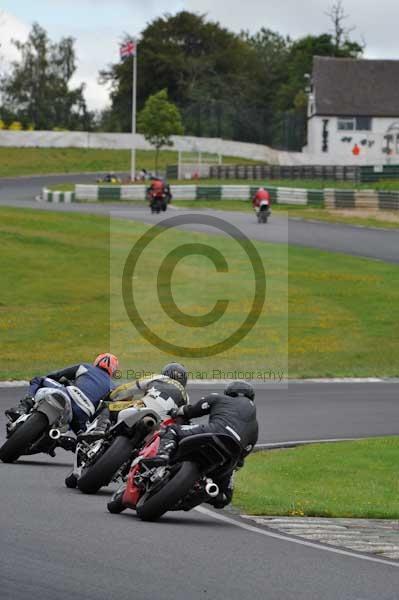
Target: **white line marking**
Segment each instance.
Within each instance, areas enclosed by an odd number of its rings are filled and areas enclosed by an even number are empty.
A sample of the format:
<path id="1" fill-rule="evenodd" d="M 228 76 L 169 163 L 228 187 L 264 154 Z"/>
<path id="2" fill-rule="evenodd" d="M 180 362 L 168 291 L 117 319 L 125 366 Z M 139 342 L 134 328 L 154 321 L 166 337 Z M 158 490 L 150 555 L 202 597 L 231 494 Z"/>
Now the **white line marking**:
<path id="1" fill-rule="evenodd" d="M 222 521 L 248 531 L 284 541 L 289 542 L 319 550 L 321 550 L 366 561 L 379 563 L 395 567 L 399 567 L 399 562 L 395 562 L 380 558 L 356 553 L 331 547 L 325 545 L 294 538 L 287 535 L 283 535 L 262 529 L 258 527 L 240 522 L 221 514 L 216 513 L 201 506 L 194 509 L 197 511 L 215 519 Z"/>
<path id="2" fill-rule="evenodd" d="M 264 449 L 269 449 L 278 448 L 286 446 L 307 445 L 311 444 L 326 443 L 334 443 L 348 441 L 356 441 L 361 440 L 366 438 L 355 438 L 352 437 L 348 438 L 333 438 L 321 439 L 285 441 L 279 442 L 258 444 L 254 447 L 259 450 Z M 381 436 L 375 436 L 378 437 L 383 437 Z"/>

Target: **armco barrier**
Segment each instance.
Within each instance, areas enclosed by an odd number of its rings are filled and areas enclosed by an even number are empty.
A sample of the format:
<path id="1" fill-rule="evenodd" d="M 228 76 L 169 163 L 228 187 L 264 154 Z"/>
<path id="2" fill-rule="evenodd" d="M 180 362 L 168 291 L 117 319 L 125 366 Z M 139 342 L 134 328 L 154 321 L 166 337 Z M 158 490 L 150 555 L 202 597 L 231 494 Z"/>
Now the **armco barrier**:
<path id="1" fill-rule="evenodd" d="M 217 201 L 224 199 L 240 201 L 248 201 L 254 194 L 259 187 L 253 186 L 215 186 L 177 185 L 171 187 L 172 196 L 177 200 L 213 200 Z M 118 201 L 122 200 L 129 201 L 144 201 L 146 197 L 146 186 L 140 185 L 114 186 L 82 185 L 75 185 L 75 192 L 73 200 L 82 201 Z M 272 203 L 323 206 L 323 191 L 265 186 L 270 193 Z M 43 190 L 42 198 L 47 200 L 49 192 L 53 198 L 54 192 Z"/>
<path id="2" fill-rule="evenodd" d="M 269 192 L 272 203 L 291 205 L 306 205 L 314 207 L 325 207 L 333 209 L 366 209 L 399 210 L 399 192 L 372 190 L 333 189 L 315 190 L 310 190 L 299 188 L 288 188 L 264 186 Z M 146 197 L 146 185 L 115 186 L 81 185 L 75 185 L 75 192 L 62 192 L 43 189 L 41 199 L 50 202 L 99 201 L 144 201 Z M 171 187 L 173 198 L 177 200 L 214 200 L 216 204 L 220 200 L 249 201 L 259 187 L 253 186 L 211 186 L 177 185 Z"/>

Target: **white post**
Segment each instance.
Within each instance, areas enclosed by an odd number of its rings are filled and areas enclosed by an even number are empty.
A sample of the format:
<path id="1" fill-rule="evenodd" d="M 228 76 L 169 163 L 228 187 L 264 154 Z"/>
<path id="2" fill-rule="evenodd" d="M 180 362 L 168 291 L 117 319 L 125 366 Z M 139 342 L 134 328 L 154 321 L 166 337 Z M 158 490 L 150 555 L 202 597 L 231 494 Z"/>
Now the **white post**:
<path id="1" fill-rule="evenodd" d="M 135 181 L 136 161 L 136 154 L 135 141 L 134 137 L 136 133 L 136 99 L 137 77 L 137 43 L 135 40 L 135 52 L 133 58 L 132 86 L 132 139 L 131 162 L 131 181 Z"/>

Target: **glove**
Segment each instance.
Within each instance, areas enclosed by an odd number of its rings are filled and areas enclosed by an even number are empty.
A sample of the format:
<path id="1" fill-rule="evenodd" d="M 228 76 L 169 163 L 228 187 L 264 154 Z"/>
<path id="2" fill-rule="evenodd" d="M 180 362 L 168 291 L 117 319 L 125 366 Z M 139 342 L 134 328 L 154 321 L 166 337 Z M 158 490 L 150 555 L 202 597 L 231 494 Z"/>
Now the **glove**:
<path id="1" fill-rule="evenodd" d="M 175 419 L 180 416 L 184 417 L 184 406 L 182 406 L 182 407 L 170 409 L 167 413 L 172 419 Z"/>

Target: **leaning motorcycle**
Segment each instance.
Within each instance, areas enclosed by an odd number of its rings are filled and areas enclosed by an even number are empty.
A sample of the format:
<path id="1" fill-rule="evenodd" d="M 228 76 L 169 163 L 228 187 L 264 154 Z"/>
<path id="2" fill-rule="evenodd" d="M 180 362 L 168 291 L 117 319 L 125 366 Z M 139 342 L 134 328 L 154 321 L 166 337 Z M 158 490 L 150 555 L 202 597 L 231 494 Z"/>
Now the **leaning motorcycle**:
<path id="1" fill-rule="evenodd" d="M 78 442 L 75 454 L 73 471 L 65 480 L 66 487 L 77 488 L 85 494 L 94 494 L 101 488 L 126 477 L 129 471 L 132 460 L 137 454 L 137 448 L 140 448 L 144 440 L 160 423 L 160 419 L 157 413 L 150 409 L 125 408 L 130 402 L 117 402 L 110 405 L 110 410 L 118 413 L 117 422 L 111 427 L 103 438 L 90 443 L 84 440 Z"/>
<path id="2" fill-rule="evenodd" d="M 70 405 L 64 395 L 66 388 L 58 382 L 47 379 L 44 385 L 51 386 L 51 391 L 48 387 L 41 388 L 36 392 L 34 405 L 28 413 L 21 416 L 13 422 L 7 423 L 7 441 L 0 447 L 0 459 L 6 463 L 13 463 L 22 455 L 32 455 L 38 453 L 46 453 L 54 457 L 56 447 L 61 447 L 66 450 L 74 451 L 76 443 L 75 439 L 68 435 L 69 424 Z M 55 388 L 60 388 L 64 393 L 57 393 Z"/>
<path id="3" fill-rule="evenodd" d="M 270 204 L 269 200 L 264 199 L 266 200 L 262 200 L 259 206 L 255 208 L 256 216 L 257 214 L 258 223 L 267 223 L 268 219 L 271 214 Z"/>
<path id="4" fill-rule="evenodd" d="M 221 479 L 237 467 L 243 449 L 231 436 L 224 434 L 202 434 L 184 438 L 180 443 L 176 454 L 168 465 L 152 467 L 143 462 L 142 458 L 154 457 L 158 452 L 160 437 L 157 431 L 133 462 L 128 476 L 126 488 L 118 490 L 107 505 L 109 512 L 116 514 L 128 508 L 134 509 L 141 520 L 148 521 L 155 521 L 168 511 L 189 510 L 219 495 L 219 486 L 214 482 Z"/>

